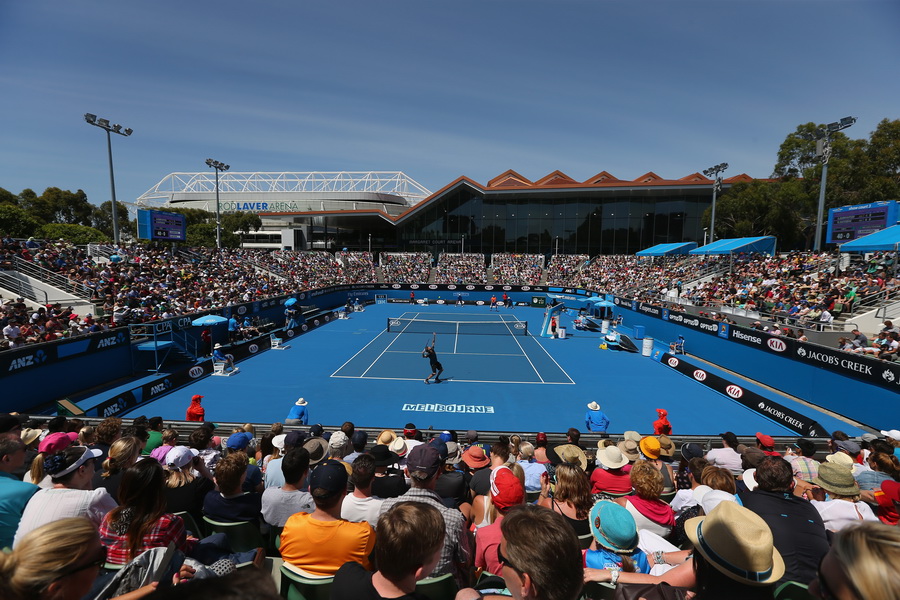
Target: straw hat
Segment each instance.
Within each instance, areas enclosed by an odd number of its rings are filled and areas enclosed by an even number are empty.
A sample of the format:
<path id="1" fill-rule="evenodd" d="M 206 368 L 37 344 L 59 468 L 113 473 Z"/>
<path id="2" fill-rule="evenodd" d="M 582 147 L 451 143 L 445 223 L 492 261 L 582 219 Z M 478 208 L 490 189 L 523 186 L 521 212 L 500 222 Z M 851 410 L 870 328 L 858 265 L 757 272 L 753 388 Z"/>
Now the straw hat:
<path id="1" fill-rule="evenodd" d="M 587 405 L 588 409 L 592 411 L 599 411 L 600 409 L 600 405 L 593 401 Z"/>
<path id="2" fill-rule="evenodd" d="M 733 502 L 722 502 L 715 507 L 708 516 L 689 519 L 685 522 L 685 532 L 697 551 L 715 568 L 727 577 L 748 585 L 767 585 L 782 579 L 785 569 L 783 559 L 774 546 L 772 532 L 764 520 L 753 512 Z"/>
<path id="3" fill-rule="evenodd" d="M 40 429 L 23 428 L 21 433 L 21 437 L 22 441 L 26 446 L 30 444 L 39 438 L 42 432 Z"/>
<path id="4" fill-rule="evenodd" d="M 602 500 L 595 503 L 590 512 L 589 519 L 591 532 L 598 545 L 615 553 L 630 553 L 637 547 L 639 539 L 636 523 L 633 517 L 626 508 L 608 500 Z"/>
<path id="5" fill-rule="evenodd" d="M 388 446 L 397 438 L 396 434 L 393 430 L 385 429 L 379 435 L 377 439 L 376 444 L 380 445 L 384 445 Z"/>
<path id="6" fill-rule="evenodd" d="M 821 464 L 829 464 L 827 463 L 843 466 L 852 469 L 854 463 L 852 458 L 847 454 L 843 452 L 836 452 L 825 457 L 826 463 Z"/>
<path id="7" fill-rule="evenodd" d="M 607 446 L 607 447 L 599 449 L 596 454 L 596 460 L 608 469 L 616 469 L 628 464 L 629 460 L 617 446 Z"/>
<path id="8" fill-rule="evenodd" d="M 301 397 L 295 403 L 295 405 L 302 406 L 306 406 L 308 403 L 305 399 Z"/>
<path id="9" fill-rule="evenodd" d="M 642 436 L 636 431 L 631 430 L 623 432 L 623 440 L 632 440 L 637 443 L 641 442 Z"/>
<path id="10" fill-rule="evenodd" d="M 843 496 L 856 496 L 860 494 L 860 490 L 859 486 L 853 477 L 851 470 L 843 465 L 827 462 L 820 465 L 817 476 L 812 481 L 821 488 L 836 495 Z"/>
<path id="11" fill-rule="evenodd" d="M 659 435 L 658 439 L 660 446 L 660 454 L 669 457 L 674 456 L 675 451 L 675 447 L 671 439 L 666 435 Z"/>
<path id="12" fill-rule="evenodd" d="M 661 452 L 661 448 L 659 439 L 652 436 L 642 438 L 639 444 L 641 452 L 649 459 L 659 459 Z"/>
<path id="13" fill-rule="evenodd" d="M 617 447 L 626 458 L 630 461 L 637 461 L 640 457 L 638 442 L 631 439 L 627 439 L 618 443 Z"/>
<path id="14" fill-rule="evenodd" d="M 408 448 L 403 438 L 396 438 L 388 445 L 389 449 L 400 457 L 402 457 L 406 455 L 408 451 Z"/>
<path id="15" fill-rule="evenodd" d="M 577 446 L 572 444 L 565 444 L 563 445 L 557 446 L 553 449 L 563 462 L 575 465 L 577 464 L 582 470 L 586 470 L 587 466 L 587 458 L 584 450 Z"/>

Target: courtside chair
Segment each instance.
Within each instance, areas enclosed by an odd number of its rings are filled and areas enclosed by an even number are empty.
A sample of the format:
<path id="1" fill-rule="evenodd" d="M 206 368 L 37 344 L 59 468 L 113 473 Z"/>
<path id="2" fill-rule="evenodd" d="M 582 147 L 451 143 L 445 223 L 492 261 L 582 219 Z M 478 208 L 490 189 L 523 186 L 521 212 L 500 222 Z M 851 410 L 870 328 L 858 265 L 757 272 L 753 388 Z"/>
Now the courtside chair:
<path id="1" fill-rule="evenodd" d="M 185 511 L 173 513 L 182 518 L 186 530 L 199 539 L 205 538 L 204 532 L 191 514 Z"/>
<path id="2" fill-rule="evenodd" d="M 418 581 L 416 585 L 416 592 L 425 595 L 431 600 L 453 600 L 459 589 L 452 572 L 444 575 L 432 578 L 428 578 Z"/>
<path id="3" fill-rule="evenodd" d="M 797 582 L 789 581 L 779 585 L 774 594 L 775 600 L 815 600 L 813 596 L 809 593 L 807 585 Z"/>
<path id="4" fill-rule="evenodd" d="M 204 516 L 203 519 L 207 526 L 209 533 L 225 533 L 232 551 L 233 552 L 242 552 L 267 547 L 267 543 L 257 525 L 249 522 L 222 522 L 216 521 Z"/>
<path id="5" fill-rule="evenodd" d="M 329 600 L 334 577 L 321 577 L 313 576 L 286 562 L 281 564 L 281 586 L 280 590 L 281 596 L 287 600 Z"/>

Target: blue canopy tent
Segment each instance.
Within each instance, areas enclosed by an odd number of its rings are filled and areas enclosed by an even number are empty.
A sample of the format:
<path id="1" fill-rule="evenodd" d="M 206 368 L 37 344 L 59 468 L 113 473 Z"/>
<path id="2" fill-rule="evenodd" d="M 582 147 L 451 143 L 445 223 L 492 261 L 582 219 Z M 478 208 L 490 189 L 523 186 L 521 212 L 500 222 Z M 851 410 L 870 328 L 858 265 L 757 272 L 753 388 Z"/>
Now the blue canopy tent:
<path id="1" fill-rule="evenodd" d="M 897 251 L 900 246 L 900 225 L 895 225 L 885 229 L 843 244 L 839 248 L 840 252 L 864 252 L 887 251 Z"/>
<path id="2" fill-rule="evenodd" d="M 698 246 L 696 242 L 680 242 L 678 243 L 671 243 L 659 244 L 636 253 L 636 256 L 642 257 L 647 256 L 651 257 L 662 256 L 683 255 L 687 254 Z"/>
<path id="3" fill-rule="evenodd" d="M 763 236 L 761 237 L 755 237 L 724 239 L 717 240 L 709 244 L 690 251 L 689 254 L 694 255 L 730 255 L 744 253 L 759 253 L 773 255 L 775 254 L 776 238 L 772 236 Z"/>

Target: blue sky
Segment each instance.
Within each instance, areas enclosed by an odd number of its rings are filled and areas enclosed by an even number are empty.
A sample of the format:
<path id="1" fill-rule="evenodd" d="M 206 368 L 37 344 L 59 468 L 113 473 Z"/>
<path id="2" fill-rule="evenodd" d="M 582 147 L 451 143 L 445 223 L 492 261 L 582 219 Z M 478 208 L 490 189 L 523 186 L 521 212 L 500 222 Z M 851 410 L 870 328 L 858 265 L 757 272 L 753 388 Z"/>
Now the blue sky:
<path id="1" fill-rule="evenodd" d="M 82 115 L 88 111 L 135 129 L 131 138 L 113 137 L 118 199 L 131 202 L 170 172 L 204 171 L 207 156 L 232 165 L 232 171 L 403 171 L 434 192 L 464 174 L 482 183 L 510 168 L 534 180 L 558 169 L 579 181 L 605 170 L 624 180 L 652 171 L 673 180 L 724 161 L 731 165 L 725 176 L 743 173 L 762 178 L 771 174 L 780 142 L 802 122 L 829 122 L 852 114 L 860 119 L 847 135 L 866 138 L 882 118 L 900 119 L 900 1 L 642 1 L 638 2 L 455 0 L 299 2 L 295 0 L 114 2 L 41 0 L 0 2 L 0 186 L 18 194 L 23 188 L 83 189 L 96 205 L 110 198 L 104 132 L 85 123 Z"/>

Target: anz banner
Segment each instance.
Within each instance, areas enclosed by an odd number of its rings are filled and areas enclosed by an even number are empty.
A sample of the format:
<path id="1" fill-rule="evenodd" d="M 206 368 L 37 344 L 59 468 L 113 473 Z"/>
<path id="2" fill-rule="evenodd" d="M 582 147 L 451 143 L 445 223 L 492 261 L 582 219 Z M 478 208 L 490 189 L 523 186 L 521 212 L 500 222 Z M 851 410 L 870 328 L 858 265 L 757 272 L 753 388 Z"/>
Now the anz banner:
<path id="1" fill-rule="evenodd" d="M 614 304 L 650 316 L 681 325 L 688 328 L 773 354 L 815 366 L 878 386 L 900 392 L 900 364 L 882 361 L 862 355 L 838 350 L 815 344 L 800 342 L 796 340 L 745 327 L 725 323 L 707 318 L 674 311 L 669 309 L 615 297 Z"/>
<path id="2" fill-rule="evenodd" d="M 827 430 L 815 421 L 782 405 L 742 387 L 702 368 L 688 362 L 681 356 L 677 356 L 665 353 L 660 360 L 662 364 L 666 365 L 716 391 L 726 395 L 732 399 L 757 413 L 775 421 L 801 436 L 808 437 L 823 437 L 828 436 Z"/>
<path id="3" fill-rule="evenodd" d="M 96 406 L 85 411 L 85 416 L 104 418 L 121 414 L 163 396 L 196 380 L 212 373 L 212 361 L 208 360 L 157 379 L 138 387 L 120 394 Z"/>
<path id="4" fill-rule="evenodd" d="M 92 354 L 115 348 L 126 346 L 131 342 L 128 329 L 122 328 L 111 331 L 93 334 L 41 344 L 32 345 L 0 353 L 0 377 L 17 374 L 36 367 L 50 365 L 66 359 Z"/>

